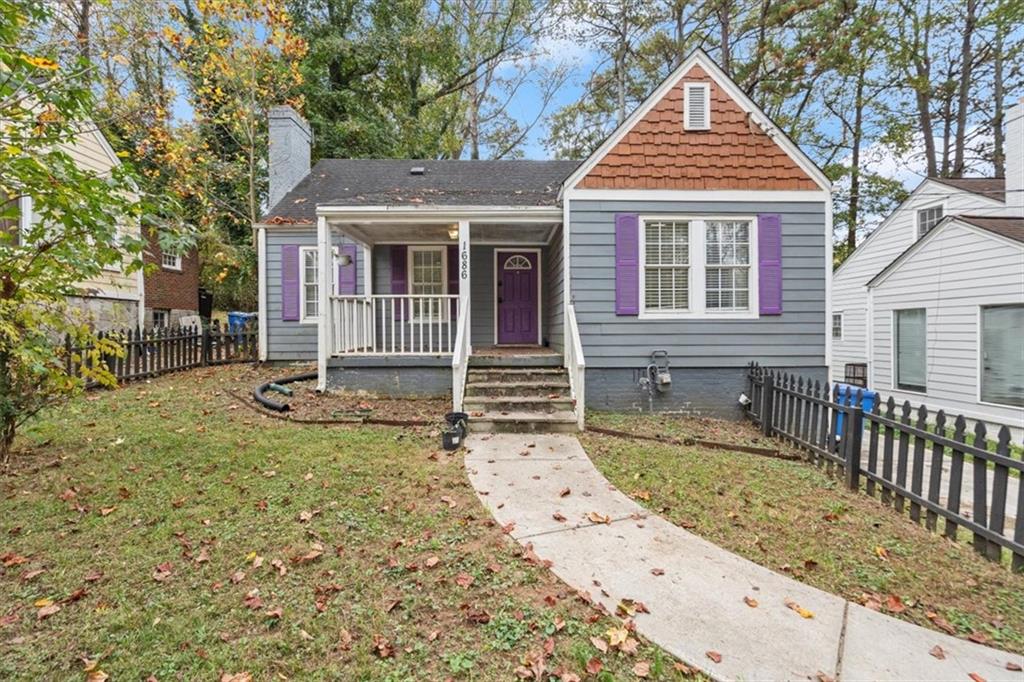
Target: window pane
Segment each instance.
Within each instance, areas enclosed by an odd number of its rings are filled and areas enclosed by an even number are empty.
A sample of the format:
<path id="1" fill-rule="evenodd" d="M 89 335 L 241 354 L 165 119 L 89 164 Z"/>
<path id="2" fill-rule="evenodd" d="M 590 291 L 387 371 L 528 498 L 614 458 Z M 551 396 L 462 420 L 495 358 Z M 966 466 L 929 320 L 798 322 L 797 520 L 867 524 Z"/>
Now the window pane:
<path id="1" fill-rule="evenodd" d="M 924 309 L 896 310 L 896 384 L 898 388 L 924 392 L 926 388 L 926 313 Z"/>
<path id="2" fill-rule="evenodd" d="M 983 308 L 981 322 L 982 348 L 981 400 L 987 402 L 1024 407 L 1024 304 Z"/>
<path id="3" fill-rule="evenodd" d="M 318 316 L 318 275 L 317 271 L 318 253 L 316 249 L 303 249 L 303 255 L 301 277 L 304 304 L 302 313 L 304 318 L 314 318 Z"/>
<path id="4" fill-rule="evenodd" d="M 943 218 L 943 207 L 937 206 L 919 210 L 917 214 L 918 218 L 918 238 L 922 237 L 936 225 Z"/>
<path id="5" fill-rule="evenodd" d="M 689 306 L 689 223 L 685 221 L 652 221 L 644 223 L 644 245 L 645 284 L 644 298 L 645 308 L 656 310 L 686 310 Z"/>

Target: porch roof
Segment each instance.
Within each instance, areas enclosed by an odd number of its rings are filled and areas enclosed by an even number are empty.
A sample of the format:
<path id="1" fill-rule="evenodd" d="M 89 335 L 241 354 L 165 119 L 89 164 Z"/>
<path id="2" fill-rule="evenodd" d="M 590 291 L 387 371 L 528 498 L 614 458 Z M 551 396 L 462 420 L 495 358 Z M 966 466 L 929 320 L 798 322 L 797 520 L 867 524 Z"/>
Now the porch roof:
<path id="1" fill-rule="evenodd" d="M 489 207 L 555 207 L 561 183 L 578 165 L 579 161 L 543 160 L 422 160 L 324 159 L 317 163 L 308 175 L 263 217 L 262 223 L 315 223 L 318 206 L 373 207 L 392 206 Z"/>

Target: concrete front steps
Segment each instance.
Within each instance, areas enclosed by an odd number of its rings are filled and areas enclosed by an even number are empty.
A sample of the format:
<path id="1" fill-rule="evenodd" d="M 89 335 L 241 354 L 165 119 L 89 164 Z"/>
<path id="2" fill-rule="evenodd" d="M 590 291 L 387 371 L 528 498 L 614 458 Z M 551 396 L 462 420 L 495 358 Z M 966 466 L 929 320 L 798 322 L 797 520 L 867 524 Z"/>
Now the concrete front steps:
<path id="1" fill-rule="evenodd" d="M 559 366 L 499 366 L 490 364 L 478 365 L 471 363 L 467 376 L 464 410 L 470 414 L 469 425 L 470 432 L 577 432 L 577 421 L 566 370 Z"/>

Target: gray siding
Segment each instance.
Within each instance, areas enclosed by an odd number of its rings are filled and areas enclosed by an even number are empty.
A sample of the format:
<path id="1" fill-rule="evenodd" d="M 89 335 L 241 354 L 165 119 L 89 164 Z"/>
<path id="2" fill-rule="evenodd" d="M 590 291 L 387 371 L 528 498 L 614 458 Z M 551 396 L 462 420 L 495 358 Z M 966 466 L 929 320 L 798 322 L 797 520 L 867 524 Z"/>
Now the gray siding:
<path id="1" fill-rule="evenodd" d="M 316 227 L 311 225 L 307 230 L 290 229 L 277 231 L 268 228 L 266 237 L 267 245 L 266 263 L 267 281 L 267 329 L 268 361 L 317 360 L 317 326 L 313 324 L 304 324 L 297 321 L 282 321 L 281 264 L 281 245 L 315 246 L 317 241 Z M 363 293 L 363 265 L 362 250 L 357 248 L 357 293 Z M 339 245 L 348 241 L 336 235 L 334 244 Z"/>
<path id="2" fill-rule="evenodd" d="M 558 228 L 551 243 L 544 251 L 544 263 L 542 273 L 545 294 L 544 311 L 544 317 L 546 328 L 545 336 L 548 340 L 550 347 L 559 352 L 563 352 L 564 342 L 563 322 L 564 318 L 564 279 L 562 230 Z"/>
<path id="3" fill-rule="evenodd" d="M 745 203 L 572 200 L 570 206 L 571 290 L 579 324 L 590 384 L 591 368 L 639 368 L 647 365 L 652 349 L 667 349 L 673 368 L 738 368 L 753 360 L 772 367 L 819 367 L 825 365 L 826 255 L 824 203 Z M 779 213 L 782 217 L 783 243 L 783 315 L 751 319 L 729 320 L 646 320 L 615 314 L 615 272 L 614 215 L 625 212 L 644 214 L 721 215 L 755 215 L 761 213 Z M 588 388 L 588 404 L 593 402 L 600 387 Z"/>

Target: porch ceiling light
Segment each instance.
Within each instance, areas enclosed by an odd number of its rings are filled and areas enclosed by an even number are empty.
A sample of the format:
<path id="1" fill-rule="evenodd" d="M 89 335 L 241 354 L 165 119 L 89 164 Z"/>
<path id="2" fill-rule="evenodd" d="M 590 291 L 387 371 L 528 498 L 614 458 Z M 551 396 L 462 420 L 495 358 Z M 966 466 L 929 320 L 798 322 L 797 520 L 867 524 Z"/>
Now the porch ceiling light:
<path id="1" fill-rule="evenodd" d="M 450 240 L 457 240 L 459 236 L 459 228 L 454 226 L 449 228 L 447 233 Z"/>

